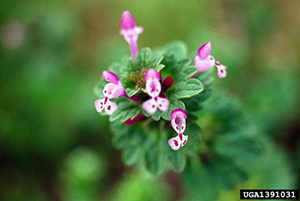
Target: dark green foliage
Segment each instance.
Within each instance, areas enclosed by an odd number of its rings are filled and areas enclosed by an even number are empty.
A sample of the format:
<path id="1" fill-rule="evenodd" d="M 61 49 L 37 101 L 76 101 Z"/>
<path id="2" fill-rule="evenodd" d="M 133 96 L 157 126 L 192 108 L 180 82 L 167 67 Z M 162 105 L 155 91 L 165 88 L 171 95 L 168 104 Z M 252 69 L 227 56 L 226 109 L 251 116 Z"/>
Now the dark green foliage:
<path id="1" fill-rule="evenodd" d="M 140 109 L 138 105 L 134 102 L 124 97 L 122 97 L 113 100 L 118 104 L 118 110 L 112 114 L 109 118 L 110 121 L 114 121 L 120 118 L 121 122 L 125 122 L 126 120 L 135 118 L 140 112 Z"/>
<path id="2" fill-rule="evenodd" d="M 185 182 L 187 187 L 191 187 L 190 193 L 195 197 L 200 196 L 204 197 L 208 200 L 215 200 L 220 192 L 216 191 L 208 193 L 207 188 L 214 189 L 233 189 L 237 183 L 244 183 L 248 178 L 252 168 L 262 162 L 262 140 L 258 138 L 259 133 L 248 114 L 243 110 L 241 105 L 238 101 L 229 99 L 226 94 L 220 92 L 204 103 L 204 108 L 199 116 L 200 120 L 210 122 L 206 126 L 203 135 L 204 139 L 200 145 L 200 153 L 199 157 L 194 157 L 188 165 L 185 175 Z M 192 131 L 196 130 L 197 124 L 189 125 L 190 130 L 185 133 L 192 137 Z M 190 176 L 193 175 L 201 180 L 198 181 Z"/>

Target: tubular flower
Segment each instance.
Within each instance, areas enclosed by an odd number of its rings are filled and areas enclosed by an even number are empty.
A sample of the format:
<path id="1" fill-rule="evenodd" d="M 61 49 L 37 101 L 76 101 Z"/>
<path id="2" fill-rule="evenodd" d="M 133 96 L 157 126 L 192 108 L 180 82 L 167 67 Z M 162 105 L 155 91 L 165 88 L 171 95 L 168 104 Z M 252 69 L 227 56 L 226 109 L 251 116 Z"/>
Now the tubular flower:
<path id="1" fill-rule="evenodd" d="M 221 65 L 219 62 L 215 62 L 215 61 L 214 57 L 210 55 L 211 49 L 211 43 L 209 42 L 199 48 L 197 57 L 196 55 L 194 59 L 194 66 L 198 68 L 198 72 L 192 77 L 194 77 L 199 73 L 208 70 L 214 66 L 216 66 L 218 69 L 218 76 L 219 78 L 223 78 L 226 77 L 227 73 L 226 72 L 226 66 Z"/>
<path id="2" fill-rule="evenodd" d="M 156 112 L 157 108 L 157 107 L 162 111 L 164 112 L 168 110 L 169 106 L 169 100 L 166 98 L 159 97 L 161 90 L 160 75 L 155 69 L 151 68 L 146 72 L 145 76 L 146 86 L 146 90 L 147 94 L 152 98 L 144 102 L 142 106 L 144 110 L 148 112 L 149 114 L 153 114 Z"/>
<path id="3" fill-rule="evenodd" d="M 124 36 L 125 39 L 129 44 L 132 54 L 134 61 L 136 61 L 136 55 L 138 51 L 138 47 L 137 43 L 138 35 L 142 33 L 144 29 L 141 27 L 136 26 L 135 20 L 134 19 L 131 15 L 129 11 L 124 11 L 123 13 L 121 22 L 122 30 L 120 30 L 120 34 Z"/>
<path id="4" fill-rule="evenodd" d="M 124 94 L 124 89 L 121 82 L 118 80 L 117 76 L 113 73 L 108 71 L 104 71 L 103 74 L 103 79 L 111 83 L 106 84 L 103 90 L 103 93 L 105 97 L 104 99 L 98 99 L 94 102 L 94 106 L 95 106 L 97 112 L 100 113 L 104 108 L 107 115 L 111 115 L 117 110 L 117 106 L 116 103 L 110 101 L 109 99 L 116 98 Z"/>
<path id="5" fill-rule="evenodd" d="M 172 138 L 168 141 L 169 145 L 173 150 L 177 150 L 185 145 L 188 139 L 188 137 L 187 135 L 183 135 L 186 125 L 186 121 L 185 120 L 187 117 L 186 113 L 184 110 L 180 109 L 175 109 L 171 114 L 171 124 L 173 128 L 178 134 L 177 136 Z"/>

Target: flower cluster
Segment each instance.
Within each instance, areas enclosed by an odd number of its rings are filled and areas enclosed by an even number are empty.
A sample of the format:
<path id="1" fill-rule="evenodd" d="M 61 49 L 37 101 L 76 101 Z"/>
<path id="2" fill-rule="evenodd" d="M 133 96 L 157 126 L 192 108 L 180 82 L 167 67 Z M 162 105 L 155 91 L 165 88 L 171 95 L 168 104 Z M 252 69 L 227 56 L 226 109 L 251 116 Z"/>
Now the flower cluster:
<path id="1" fill-rule="evenodd" d="M 200 47 L 198 53 L 194 58 L 193 65 L 188 58 L 181 58 L 180 53 L 176 54 L 176 48 L 169 47 L 163 54 L 152 59 L 150 49 L 145 49 L 139 51 L 137 43 L 138 37 L 145 29 L 137 26 L 134 19 L 127 10 L 123 14 L 121 24 L 122 28 L 120 32 L 130 47 L 132 55 L 123 66 L 110 66 L 111 71 L 103 71 L 103 84 L 98 86 L 104 86 L 102 93 L 97 93 L 101 98 L 96 100 L 94 103 L 96 110 L 100 114 L 104 108 L 106 114 L 110 116 L 111 122 L 120 119 L 129 127 L 141 122 L 145 122 L 146 127 L 150 125 L 148 120 L 151 116 L 156 124 L 162 117 L 166 121 L 170 121 L 169 127 L 174 129 L 177 134 L 177 137 L 172 137 L 172 133 L 168 134 L 169 138 L 168 142 L 169 146 L 172 150 L 177 150 L 187 144 L 188 136 L 183 134 L 186 129 L 188 115 L 194 111 L 184 105 L 191 105 L 198 100 L 200 93 L 204 91 L 204 85 L 198 75 L 202 72 L 210 69 L 215 65 L 218 70 L 218 76 L 222 78 L 226 77 L 226 67 L 217 62 L 210 54 L 211 50 L 211 43 L 209 42 Z M 164 122 L 158 127 L 168 129 Z M 188 98 L 194 97 L 189 103 Z M 190 123 L 191 126 L 195 126 L 195 123 Z"/>

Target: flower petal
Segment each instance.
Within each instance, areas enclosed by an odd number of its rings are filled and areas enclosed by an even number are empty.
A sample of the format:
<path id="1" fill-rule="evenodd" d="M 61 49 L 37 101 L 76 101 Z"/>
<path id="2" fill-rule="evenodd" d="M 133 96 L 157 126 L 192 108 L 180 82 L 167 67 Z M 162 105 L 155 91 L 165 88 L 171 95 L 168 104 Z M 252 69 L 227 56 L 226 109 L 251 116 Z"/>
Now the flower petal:
<path id="1" fill-rule="evenodd" d="M 169 139 L 168 143 L 170 147 L 174 150 L 178 150 L 179 149 L 181 145 L 179 136 L 177 134 L 177 136 L 170 139 Z"/>
<path id="2" fill-rule="evenodd" d="M 218 62 L 216 62 L 216 66 L 218 70 L 218 77 L 221 78 L 225 78 L 227 75 L 226 69 L 227 67 L 223 65 L 222 65 Z"/>
<path id="3" fill-rule="evenodd" d="M 186 113 L 183 109 L 179 108 L 174 110 L 173 111 L 171 114 L 171 119 L 173 119 L 177 116 L 179 115 L 182 116 L 185 120 L 187 118 L 187 114 Z"/>
<path id="4" fill-rule="evenodd" d="M 178 109 L 174 110 L 171 114 L 171 124 L 174 130 L 179 134 L 181 133 L 181 134 L 185 131 L 186 125 L 186 120 L 184 120 L 188 117 L 187 116 L 185 111 L 181 109 Z"/>
<path id="5" fill-rule="evenodd" d="M 179 133 L 183 133 L 186 127 L 186 123 L 185 119 L 181 116 L 177 116 L 173 119 L 171 119 L 171 124 L 174 130 L 179 134 Z"/>
<path id="6" fill-rule="evenodd" d="M 155 113 L 157 109 L 157 105 L 156 101 L 152 98 L 153 99 L 150 99 L 144 102 L 142 106 L 144 110 L 150 114 L 154 114 Z"/>
<path id="7" fill-rule="evenodd" d="M 119 82 L 117 75 L 116 75 L 113 73 L 109 71 L 103 71 L 103 76 L 104 80 L 107 80 L 105 81 L 110 82 L 116 85 L 118 85 L 118 80 Z"/>
<path id="8" fill-rule="evenodd" d="M 136 25 L 134 18 L 132 16 L 129 11 L 124 11 L 122 17 L 121 23 L 122 29 L 126 30 L 130 29 L 134 29 Z"/>
<path id="9" fill-rule="evenodd" d="M 183 147 L 186 143 L 188 139 L 188 135 L 183 135 L 182 133 L 181 147 Z"/>
<path id="10" fill-rule="evenodd" d="M 117 109 L 118 108 L 116 103 L 112 102 L 108 100 L 105 106 L 105 111 L 107 115 L 112 115 Z"/>
<path id="11" fill-rule="evenodd" d="M 94 105 L 96 109 L 96 110 L 99 114 L 103 109 L 105 105 L 104 103 L 104 99 L 97 99 L 94 103 Z"/>
<path id="12" fill-rule="evenodd" d="M 144 28 L 140 26 L 136 26 L 134 29 L 134 30 L 137 34 L 141 34 L 144 30 Z"/>
<path id="13" fill-rule="evenodd" d="M 169 105 L 169 100 L 167 98 L 163 98 L 157 97 L 157 104 L 159 109 L 164 112 L 168 111 Z"/>
<path id="14" fill-rule="evenodd" d="M 158 79 L 149 79 L 146 83 L 146 91 L 149 96 L 153 98 L 156 97 L 158 97 L 161 91 L 161 84 Z"/>
<path id="15" fill-rule="evenodd" d="M 160 75 L 155 69 L 151 68 L 149 69 L 148 69 L 145 75 L 145 79 L 146 83 L 148 80 L 152 78 L 158 80 L 160 80 Z"/>
<path id="16" fill-rule="evenodd" d="M 120 83 L 117 85 L 116 85 L 112 83 L 109 83 L 105 85 L 103 92 L 104 95 L 110 99 L 113 98 L 117 98 L 122 95 L 123 95 L 124 91 L 124 89 Z"/>
<path id="17" fill-rule="evenodd" d="M 200 47 L 198 51 L 198 55 L 201 60 L 203 60 L 208 59 L 206 58 L 210 55 L 211 49 L 211 42 L 209 42 Z"/>
<path id="18" fill-rule="evenodd" d="M 203 60 L 202 61 L 198 55 L 194 58 L 194 66 L 198 68 L 198 72 L 197 73 L 209 70 L 211 68 L 215 65 L 215 61 L 213 57 L 212 56 L 208 56 L 207 59 Z"/>

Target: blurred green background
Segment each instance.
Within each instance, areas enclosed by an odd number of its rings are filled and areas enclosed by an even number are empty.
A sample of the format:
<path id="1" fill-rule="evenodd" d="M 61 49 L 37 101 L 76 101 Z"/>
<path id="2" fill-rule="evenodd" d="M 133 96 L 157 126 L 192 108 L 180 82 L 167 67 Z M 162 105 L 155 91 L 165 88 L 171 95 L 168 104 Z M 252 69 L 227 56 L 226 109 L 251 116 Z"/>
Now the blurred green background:
<path id="1" fill-rule="evenodd" d="M 299 13 L 300 1 L 292 0 L 253 0 L 191 1 L 167 0 L 138 1 L 134 0 L 61 0 L 43 1 L 39 0 L 17 1 L 2 0 L 0 8 L 0 87 L 1 91 L 0 108 L 0 200 L 165 200 L 207 200 L 197 196 L 197 186 L 193 189 L 184 184 L 182 175 L 171 172 L 159 177 L 154 177 L 141 168 L 125 167 L 121 160 L 121 151 L 115 149 L 111 143 L 112 135 L 108 130 L 108 117 L 97 115 L 93 103 L 96 98 L 91 89 L 111 62 L 120 61 L 123 55 L 130 55 L 129 46 L 119 34 L 122 11 L 129 10 L 135 19 L 138 26 L 143 26 L 145 30 L 140 36 L 138 42 L 140 48 L 163 46 L 173 40 L 180 40 L 187 43 L 191 55 L 195 55 L 199 47 L 208 41 L 212 42 L 212 55 L 227 67 L 228 76 L 224 79 L 215 81 L 216 92 L 226 90 L 233 98 L 241 101 L 259 130 L 261 137 L 265 139 L 264 146 L 271 147 L 268 156 L 254 168 L 250 178 L 245 182 L 236 184 L 233 189 L 222 189 L 218 200 L 239 200 L 239 188 L 300 188 L 300 114 L 299 99 L 300 17 Z M 197 175 L 199 180 L 204 179 L 208 191 L 215 191 L 210 180 L 205 180 L 205 176 Z M 205 126 L 201 127 L 205 136 Z"/>

